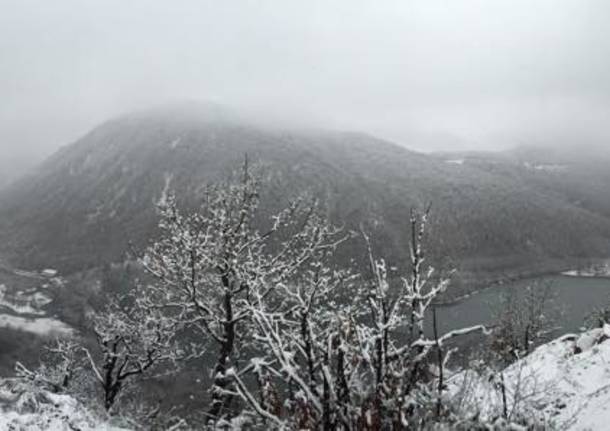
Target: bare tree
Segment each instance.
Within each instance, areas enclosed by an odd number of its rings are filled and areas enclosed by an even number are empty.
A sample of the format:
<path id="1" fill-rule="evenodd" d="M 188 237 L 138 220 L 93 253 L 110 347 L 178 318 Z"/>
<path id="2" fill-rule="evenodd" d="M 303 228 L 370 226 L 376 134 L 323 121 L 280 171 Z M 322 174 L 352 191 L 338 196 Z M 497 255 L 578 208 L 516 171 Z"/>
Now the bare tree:
<path id="1" fill-rule="evenodd" d="M 271 303 L 264 301 L 260 294 L 250 305 L 255 331 L 254 335 L 261 356 L 252 358 L 248 366 L 239 371 L 232 369 L 229 374 L 236 383 L 236 391 L 262 420 L 280 427 L 286 424 L 281 412 L 290 414 L 294 424 L 302 429 L 311 429 L 321 425 L 326 429 L 334 429 L 341 424 L 349 423 L 352 401 L 351 378 L 360 361 L 352 355 L 355 351 L 348 344 L 355 341 L 349 302 L 343 306 L 339 305 L 351 299 L 347 296 L 339 296 L 339 288 L 351 283 L 353 279 L 349 272 L 332 270 L 320 260 L 315 260 L 295 283 L 278 285 L 277 295 L 280 301 Z M 242 377 L 251 372 L 255 373 L 259 380 L 259 396 L 253 395 Z M 277 399 L 284 399 L 284 403 L 278 404 Z"/>
<path id="2" fill-rule="evenodd" d="M 230 406 L 234 393 L 230 388 L 234 380 L 227 377 L 227 372 L 236 362 L 249 339 L 251 324 L 251 300 L 270 300 L 278 286 L 287 284 L 309 262 L 321 251 L 332 249 L 345 238 L 338 229 L 325 222 L 315 201 L 302 195 L 273 217 L 268 228 L 261 232 L 256 227 L 261 182 L 257 174 L 253 174 L 246 158 L 239 180 L 207 186 L 200 211 L 184 214 L 179 210 L 174 197 L 170 195 L 160 205 L 161 219 L 160 224 L 161 234 L 158 241 L 148 249 L 142 260 L 144 267 L 159 280 L 157 288 L 164 299 L 162 304 L 190 328 L 200 332 L 202 342 L 210 340 L 217 345 L 218 355 L 213 370 L 212 398 L 209 416 L 214 420 L 220 418 Z"/>
<path id="3" fill-rule="evenodd" d="M 179 330 L 177 323 L 146 303 L 141 303 L 139 297 L 127 304 L 120 304 L 112 300 L 107 308 L 93 317 L 93 328 L 97 343 L 97 351 L 92 354 L 87 348 L 83 348 L 96 380 L 103 393 L 103 404 L 106 411 L 111 409 L 128 383 L 138 377 L 142 377 L 161 365 L 173 363 L 176 359 L 175 337 Z M 144 293 L 141 298 L 149 298 Z"/>
<path id="4" fill-rule="evenodd" d="M 45 346 L 43 354 L 43 358 L 42 362 L 38 368 L 34 370 L 30 370 L 20 362 L 16 362 L 15 369 L 17 376 L 54 393 L 61 393 L 69 391 L 77 370 L 81 364 L 80 346 L 76 341 L 67 339 L 57 339 L 54 344 Z"/>
<path id="5" fill-rule="evenodd" d="M 392 286 L 384 261 L 375 259 L 369 245 L 371 277 L 357 282 L 348 273 L 333 271 L 324 260 L 319 260 L 309 273 L 293 284 L 281 286 L 282 304 L 271 304 L 258 297 L 249 304 L 255 327 L 255 336 L 263 356 L 252 359 L 249 365 L 240 370 L 231 369 L 229 373 L 235 382 L 235 390 L 249 407 L 243 414 L 248 417 L 279 428 L 316 429 L 401 429 L 416 425 L 421 394 L 429 394 L 421 388 L 433 382 L 422 372 L 430 352 L 436 349 L 440 350 L 454 337 L 484 328 L 480 326 L 454 331 L 431 339 L 427 338 L 425 328 L 425 315 L 432 302 L 448 285 L 447 280 L 433 281 L 433 271 L 423 267 L 424 258 L 422 244 L 427 214 L 418 217 L 413 213 L 411 223 L 414 234 L 412 240 L 411 275 L 403 278 L 399 286 Z M 244 379 L 250 371 L 265 377 L 257 395 Z M 273 402 L 277 398 L 285 400 L 282 407 Z"/>
<path id="6" fill-rule="evenodd" d="M 556 310 L 553 305 L 553 296 L 552 285 L 545 283 L 533 283 L 526 286 L 519 291 L 511 288 L 503 297 L 499 308 L 496 312 L 495 327 L 490 341 L 492 349 L 499 357 L 502 366 L 507 365 L 529 354 L 533 346 L 547 338 L 554 328 Z"/>

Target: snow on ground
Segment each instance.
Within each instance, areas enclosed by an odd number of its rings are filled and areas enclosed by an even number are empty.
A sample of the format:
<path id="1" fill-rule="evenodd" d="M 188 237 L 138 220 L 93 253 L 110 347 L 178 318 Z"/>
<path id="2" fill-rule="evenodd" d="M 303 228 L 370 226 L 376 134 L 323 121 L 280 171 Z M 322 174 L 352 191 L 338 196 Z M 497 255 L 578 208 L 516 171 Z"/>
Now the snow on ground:
<path id="1" fill-rule="evenodd" d="M 14 313 L 18 314 L 41 315 L 45 315 L 44 311 L 38 309 L 42 306 L 47 304 L 52 301 L 52 300 L 42 293 L 33 295 L 26 295 L 24 291 L 19 291 L 14 295 L 10 296 L 7 292 L 8 290 L 5 284 L 0 284 L 0 308 L 3 307 L 10 310 Z"/>
<path id="2" fill-rule="evenodd" d="M 7 328 L 29 332 L 42 336 L 65 335 L 70 335 L 74 332 L 72 328 L 59 320 L 47 317 L 31 318 L 4 314 L 0 314 L 0 327 Z"/>
<path id="3" fill-rule="evenodd" d="M 41 271 L 41 275 L 51 278 L 56 276 L 58 271 L 54 269 L 48 268 L 46 269 L 44 269 Z"/>
<path id="4" fill-rule="evenodd" d="M 0 380 L 0 430 L 57 431 L 69 431 L 73 430 L 90 431 L 96 430 L 103 431 L 128 431 L 125 429 L 114 426 L 89 412 L 75 399 L 67 395 L 52 394 L 43 390 L 33 389 L 16 380 L 10 379 Z"/>
<path id="5" fill-rule="evenodd" d="M 41 292 L 37 292 L 31 296 L 31 300 L 35 307 L 40 308 L 51 303 L 52 299 L 48 296 Z"/>
<path id="6" fill-rule="evenodd" d="M 601 264 L 593 265 L 588 268 L 573 270 L 562 272 L 562 275 L 577 277 L 610 277 L 610 262 L 605 262 Z"/>
<path id="7" fill-rule="evenodd" d="M 6 328 L 20 330 L 43 336 L 68 336 L 73 334 L 73 328 L 57 319 L 48 316 L 43 307 L 51 303 L 52 299 L 46 291 L 52 285 L 58 286 L 63 283 L 56 270 L 47 268 L 39 272 L 19 270 L 7 266 L 0 262 L 0 267 L 13 275 L 31 280 L 30 286 L 24 290 L 12 289 L 4 284 L 0 284 L 0 328 Z"/>
<path id="8" fill-rule="evenodd" d="M 70 326 L 56 319 L 46 316 L 45 311 L 40 308 L 53 301 L 45 293 L 34 290 L 26 292 L 20 291 L 13 295 L 9 295 L 7 287 L 3 284 L 0 284 L 0 328 L 7 328 L 21 330 L 34 333 L 42 336 L 55 335 L 59 336 L 72 334 L 73 330 Z"/>
<path id="9" fill-rule="evenodd" d="M 610 429 L 610 340 L 610 326 L 606 324 L 604 328 L 594 329 L 579 335 L 566 335 L 536 349 L 532 354 L 508 367 L 503 373 L 506 390 L 508 413 L 515 418 L 521 415 L 529 418 L 536 417 L 546 420 L 553 429 L 580 430 L 603 430 Z M 450 382 L 450 390 L 454 399 L 470 410 L 477 409 L 482 417 L 491 418 L 502 413 L 503 407 L 500 375 L 492 377 L 472 371 L 467 371 L 453 376 Z"/>
<path id="10" fill-rule="evenodd" d="M 45 315 L 44 311 L 36 309 L 29 303 L 16 304 L 7 300 L 6 298 L 0 297 L 0 307 L 4 307 L 10 310 L 14 313 L 18 314 L 41 315 Z"/>

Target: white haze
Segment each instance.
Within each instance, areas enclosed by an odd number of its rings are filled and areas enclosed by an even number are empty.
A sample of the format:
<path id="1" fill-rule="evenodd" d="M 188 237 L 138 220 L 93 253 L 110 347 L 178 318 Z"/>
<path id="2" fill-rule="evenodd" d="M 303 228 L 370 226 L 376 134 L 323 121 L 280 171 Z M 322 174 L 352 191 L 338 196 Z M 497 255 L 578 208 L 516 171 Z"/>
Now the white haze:
<path id="1" fill-rule="evenodd" d="M 604 143 L 610 135 L 610 1 L 554 0 L 289 1 L 285 0 L 253 1 L 54 0 L 0 0 L 0 161 L 38 160 L 107 118 L 131 110 L 183 99 L 207 100 L 251 111 L 272 121 L 369 132 L 419 150 L 495 149 L 528 143 Z"/>

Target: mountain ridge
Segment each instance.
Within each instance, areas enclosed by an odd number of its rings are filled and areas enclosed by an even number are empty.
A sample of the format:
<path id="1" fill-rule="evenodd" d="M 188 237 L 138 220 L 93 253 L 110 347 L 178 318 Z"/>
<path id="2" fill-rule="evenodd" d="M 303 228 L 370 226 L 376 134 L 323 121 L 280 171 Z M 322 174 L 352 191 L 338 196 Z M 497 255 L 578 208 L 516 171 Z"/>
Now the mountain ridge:
<path id="1" fill-rule="evenodd" d="M 0 252 L 25 267 L 57 267 L 67 272 L 122 259 L 130 241 L 142 247 L 155 235 L 156 216 L 154 206 L 164 189 L 173 188 L 183 205 L 195 209 L 204 185 L 224 178 L 243 161 L 244 154 L 264 164 L 267 187 L 262 203 L 263 213 L 267 216 L 296 194 L 308 189 L 323 199 L 331 219 L 357 231 L 361 222 L 382 226 L 373 230 L 377 250 L 394 264 L 404 265 L 408 258 L 407 220 L 410 209 L 433 203 L 431 242 L 434 258 L 485 280 L 497 275 L 559 267 L 566 261 L 601 256 L 610 249 L 610 211 L 601 201 L 580 203 L 571 197 L 581 192 L 582 185 L 567 178 L 556 188 L 553 182 L 566 173 L 529 169 L 513 157 L 499 162 L 490 157 L 458 162 L 445 156 L 416 153 L 396 144 L 361 133 L 318 130 L 275 129 L 256 125 L 232 116 L 210 117 L 187 110 L 189 114 L 167 115 L 163 110 L 126 115 L 106 122 L 50 157 L 33 173 L 0 192 Z M 353 242 L 344 253 L 343 262 L 362 258 L 361 246 Z"/>

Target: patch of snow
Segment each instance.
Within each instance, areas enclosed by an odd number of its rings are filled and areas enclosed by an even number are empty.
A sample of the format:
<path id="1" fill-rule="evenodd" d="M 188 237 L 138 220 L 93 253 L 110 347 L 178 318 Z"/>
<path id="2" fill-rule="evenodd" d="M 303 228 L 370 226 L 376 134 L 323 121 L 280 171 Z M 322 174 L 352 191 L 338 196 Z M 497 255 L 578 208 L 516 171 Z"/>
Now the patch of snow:
<path id="1" fill-rule="evenodd" d="M 604 262 L 604 263 L 593 265 L 587 268 L 565 271 L 560 274 L 573 277 L 610 277 L 610 262 Z"/>
<path id="2" fill-rule="evenodd" d="M 518 411 L 522 414 L 532 418 L 537 417 L 551 422 L 560 429 L 573 430 L 596 430 L 607 429 L 610 422 L 610 368 L 610 343 L 608 339 L 610 325 L 603 328 L 594 329 L 577 336 L 572 335 L 564 336 L 538 348 L 528 356 L 511 365 L 503 371 L 509 413 Z M 492 377 L 470 370 L 454 375 L 450 380 L 450 390 L 452 397 L 458 397 L 465 405 L 469 406 L 484 418 L 490 418 L 502 411 L 502 400 L 498 374 Z"/>
<path id="3" fill-rule="evenodd" d="M 36 292 L 31 298 L 32 301 L 34 305 L 38 308 L 42 307 L 52 302 L 52 299 L 43 293 L 41 292 Z"/>
<path id="4" fill-rule="evenodd" d="M 97 430 L 104 431 L 127 431 L 127 429 L 115 426 L 106 420 L 93 414 L 74 398 L 67 395 L 54 394 L 27 386 L 15 379 L 6 379 L 0 382 L 0 430 L 57 431 L 68 431 L 72 430 L 91 431 Z"/>
<path id="5" fill-rule="evenodd" d="M 28 278 L 32 278 L 39 279 L 42 277 L 37 272 L 24 270 L 18 269 L 12 269 L 12 272 L 16 275 Z"/>
<path id="6" fill-rule="evenodd" d="M 0 327 L 14 329 L 32 333 L 43 336 L 60 335 L 70 335 L 74 332 L 72 328 L 59 320 L 47 317 L 31 318 L 2 314 L 4 315 L 0 315 Z"/>
<path id="7" fill-rule="evenodd" d="M 8 309 L 17 314 L 44 315 L 44 312 L 32 306 L 33 298 L 25 295 L 24 292 L 18 291 L 16 297 L 11 300 L 8 299 L 7 288 L 4 284 L 0 284 L 0 306 Z M 45 297 L 49 303 L 51 300 Z"/>
<path id="8" fill-rule="evenodd" d="M 181 141 L 181 137 L 177 137 L 179 138 L 174 139 L 170 144 L 171 149 L 173 149 L 177 148 Z"/>
<path id="9" fill-rule="evenodd" d="M 161 192 L 161 196 L 158 201 L 157 204 L 162 204 L 166 203 L 169 190 L 171 182 L 173 178 L 173 174 L 171 173 L 165 172 L 164 175 L 164 186 Z"/>
<path id="10" fill-rule="evenodd" d="M 596 328 L 580 335 L 575 343 L 575 348 L 582 352 L 590 349 L 596 344 L 597 344 L 604 332 L 603 328 Z"/>
<path id="11" fill-rule="evenodd" d="M 558 164 L 535 164 L 527 162 L 524 162 L 523 165 L 526 169 L 538 171 L 549 172 L 559 172 L 567 170 L 567 166 Z"/>
<path id="12" fill-rule="evenodd" d="M 48 277 L 54 277 L 57 275 L 58 271 L 54 269 L 48 268 L 41 270 L 41 275 Z"/>
<path id="13" fill-rule="evenodd" d="M 464 164 L 465 160 L 463 159 L 453 159 L 449 160 L 445 160 L 445 163 L 449 164 L 462 165 Z"/>
<path id="14" fill-rule="evenodd" d="M 13 312 L 17 314 L 43 315 L 45 315 L 43 311 L 36 309 L 29 304 L 15 304 L 10 302 L 5 299 L 0 299 L 0 306 L 7 308 Z"/>

